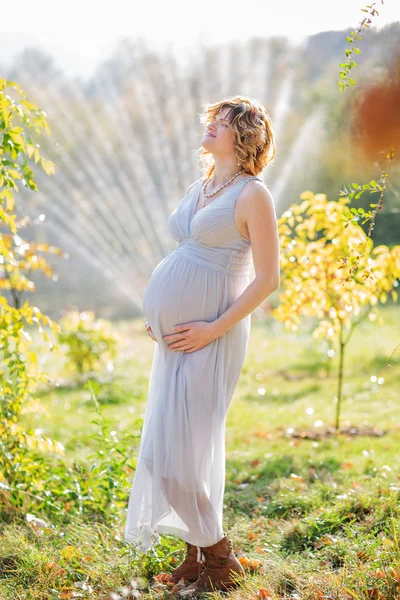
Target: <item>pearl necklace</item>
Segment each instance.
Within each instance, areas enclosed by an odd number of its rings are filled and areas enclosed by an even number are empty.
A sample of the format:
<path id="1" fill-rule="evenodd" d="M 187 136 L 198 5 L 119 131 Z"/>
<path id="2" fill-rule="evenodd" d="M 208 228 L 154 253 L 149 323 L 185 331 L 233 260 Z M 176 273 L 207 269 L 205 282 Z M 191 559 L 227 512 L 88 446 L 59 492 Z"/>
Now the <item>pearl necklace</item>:
<path id="1" fill-rule="evenodd" d="M 230 180 L 229 180 L 224 184 L 223 184 L 213 192 L 209 194 L 206 194 L 205 191 L 210 181 L 209 179 L 204 185 L 203 190 L 203 194 L 204 196 L 202 208 L 206 207 L 205 206 L 205 202 L 206 198 L 209 198 L 216 194 L 220 191 L 230 183 L 243 172 L 244 172 L 244 170 L 240 170 L 240 171 L 233 175 Z"/>

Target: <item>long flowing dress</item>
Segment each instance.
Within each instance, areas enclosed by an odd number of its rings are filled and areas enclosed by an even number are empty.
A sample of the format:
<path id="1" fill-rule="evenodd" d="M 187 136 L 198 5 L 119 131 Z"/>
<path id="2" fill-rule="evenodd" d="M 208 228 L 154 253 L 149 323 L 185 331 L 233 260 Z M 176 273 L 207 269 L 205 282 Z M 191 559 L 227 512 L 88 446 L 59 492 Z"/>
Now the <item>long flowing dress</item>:
<path id="1" fill-rule="evenodd" d="M 226 191 L 200 209 L 196 209 L 204 178 L 195 181 L 168 219 L 169 233 L 180 244 L 155 267 L 144 293 L 143 310 L 156 339 L 148 388 L 148 394 L 135 472 L 127 510 L 124 539 L 144 553 L 160 541 L 160 534 L 171 534 L 199 547 L 211 546 L 223 537 L 223 500 L 225 485 L 225 432 L 226 414 L 235 390 L 247 351 L 251 320 L 250 313 L 221 336 L 199 350 L 187 353 L 168 348 L 169 340 L 163 340 L 162 336 L 172 333 L 173 326 L 194 321 L 213 321 L 225 312 L 251 281 L 251 242 L 241 235 L 235 223 L 235 208 L 237 199 L 245 184 L 252 179 L 263 180 L 256 175 L 226 186 Z"/>

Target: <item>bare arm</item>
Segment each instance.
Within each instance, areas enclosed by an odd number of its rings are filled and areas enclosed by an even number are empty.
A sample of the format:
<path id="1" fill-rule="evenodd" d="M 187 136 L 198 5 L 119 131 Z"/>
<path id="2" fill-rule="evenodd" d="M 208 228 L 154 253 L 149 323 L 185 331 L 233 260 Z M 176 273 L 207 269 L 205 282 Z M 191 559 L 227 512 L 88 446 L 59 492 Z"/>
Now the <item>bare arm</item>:
<path id="1" fill-rule="evenodd" d="M 243 189 L 240 195 L 240 204 L 237 209 L 241 219 L 246 223 L 251 243 L 255 274 L 255 278 L 244 291 L 222 315 L 210 324 L 215 337 L 219 337 L 250 313 L 274 291 L 278 289 L 280 284 L 279 265 L 279 240 L 276 215 L 272 197 L 265 185 L 251 181 Z"/>

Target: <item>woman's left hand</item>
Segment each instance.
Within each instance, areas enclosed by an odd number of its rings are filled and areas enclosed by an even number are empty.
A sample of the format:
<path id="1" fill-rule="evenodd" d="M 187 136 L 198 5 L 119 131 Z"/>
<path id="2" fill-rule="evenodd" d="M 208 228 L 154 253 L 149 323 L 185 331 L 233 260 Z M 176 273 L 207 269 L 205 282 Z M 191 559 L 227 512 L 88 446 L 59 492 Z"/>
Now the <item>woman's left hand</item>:
<path id="1" fill-rule="evenodd" d="M 170 342 L 168 345 L 169 349 L 188 353 L 196 351 L 204 347 L 218 337 L 216 334 L 213 322 L 201 321 L 197 321 L 176 325 L 172 328 L 174 333 L 163 336 L 163 340 Z"/>

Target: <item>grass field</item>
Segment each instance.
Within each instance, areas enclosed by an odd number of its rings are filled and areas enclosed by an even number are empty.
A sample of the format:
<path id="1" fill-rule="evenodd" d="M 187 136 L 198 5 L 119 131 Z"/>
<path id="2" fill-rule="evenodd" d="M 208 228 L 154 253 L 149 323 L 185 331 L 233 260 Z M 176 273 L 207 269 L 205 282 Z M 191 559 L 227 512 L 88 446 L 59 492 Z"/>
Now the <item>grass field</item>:
<path id="1" fill-rule="evenodd" d="M 336 436 L 323 434 L 334 422 L 337 381 L 337 356 L 328 358 L 326 342 L 314 340 L 305 324 L 299 332 L 289 332 L 272 320 L 253 324 L 249 350 L 227 418 L 226 442 L 227 464 L 224 527 L 248 573 L 242 587 L 224 596 L 233 599 L 360 599 L 393 600 L 400 597 L 400 347 L 387 364 L 400 339 L 400 308 L 390 305 L 381 311 L 385 324 L 363 322 L 355 332 L 346 351 L 341 424 L 348 430 Z M 95 521 L 89 522 L 76 514 L 68 525 L 53 523 L 53 527 L 35 531 L 24 517 L 1 523 L 0 554 L 0 597 L 8 600 L 64 598 L 117 599 L 127 597 L 130 581 L 137 581 L 140 598 L 164 597 L 146 589 L 146 581 L 158 572 L 172 570 L 183 557 L 184 542 L 164 535 L 160 544 L 145 556 L 138 557 L 123 541 L 123 513 L 117 526 L 111 527 Z M 145 333 L 142 319 L 116 325 L 125 338 L 111 381 L 102 386 L 99 400 L 110 427 L 118 432 L 134 429 L 144 410 L 154 342 Z M 95 411 L 88 390 L 61 385 L 39 395 L 49 414 L 25 415 L 26 424 L 63 443 L 68 461 L 89 456 Z M 45 369 L 61 382 L 67 377 L 62 356 L 50 355 Z M 350 428 L 371 428 L 371 435 L 359 435 Z M 217 593 L 205 597 L 225 597 Z"/>

